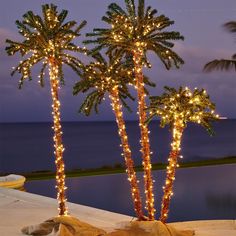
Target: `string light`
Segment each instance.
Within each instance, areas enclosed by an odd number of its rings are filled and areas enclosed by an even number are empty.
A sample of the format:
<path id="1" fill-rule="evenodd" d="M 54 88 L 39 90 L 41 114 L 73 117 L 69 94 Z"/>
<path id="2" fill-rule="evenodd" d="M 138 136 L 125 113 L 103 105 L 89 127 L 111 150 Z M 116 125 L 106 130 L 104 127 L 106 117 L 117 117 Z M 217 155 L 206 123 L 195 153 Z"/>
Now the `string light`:
<path id="1" fill-rule="evenodd" d="M 177 113 L 176 115 L 176 119 L 174 122 L 173 127 L 174 127 L 172 132 L 173 140 L 171 144 L 171 151 L 169 155 L 168 162 L 168 164 L 166 172 L 166 177 L 165 186 L 163 186 L 163 190 L 164 194 L 162 199 L 160 220 L 164 223 L 165 223 L 168 217 L 169 207 L 170 202 L 171 198 L 173 195 L 173 184 L 175 179 L 176 169 L 178 166 L 178 157 L 180 156 L 180 152 L 181 148 L 180 149 L 181 140 L 184 128 L 184 124 L 182 120 L 178 118 Z"/>
<path id="2" fill-rule="evenodd" d="M 62 143 L 62 131 L 60 121 L 60 102 L 58 98 L 59 81 L 58 80 L 58 67 L 55 63 L 53 58 L 52 58 L 49 63 L 49 71 L 51 88 L 51 92 L 53 104 L 52 106 L 53 110 L 52 115 L 53 115 L 54 127 L 53 125 L 54 135 L 53 139 L 54 141 L 55 154 L 56 174 L 56 179 L 57 197 L 59 205 L 59 215 L 68 215 L 68 210 L 66 206 L 66 202 L 67 200 L 65 195 L 65 191 L 67 188 L 65 185 L 65 174 L 63 158 L 64 147 Z"/>
<path id="3" fill-rule="evenodd" d="M 124 97 L 131 97 L 127 85 L 133 83 L 133 75 L 132 71 L 121 59 L 111 58 L 106 62 L 105 58 L 99 53 L 94 56 L 95 61 L 90 63 L 84 67 L 83 72 L 81 75 L 82 80 L 76 83 L 74 90 L 74 94 L 78 94 L 80 92 L 86 92 L 90 89 L 93 89 L 93 92 L 89 93 L 84 102 L 80 107 L 80 111 L 89 116 L 93 105 L 96 111 L 97 107 L 101 102 L 104 98 L 106 93 L 109 93 L 109 98 L 111 102 L 111 106 L 116 118 L 116 122 L 118 127 L 118 133 L 120 137 L 121 141 L 121 145 L 123 152 L 121 155 L 124 159 L 126 167 L 126 171 L 131 188 L 131 193 L 133 201 L 134 207 L 138 220 L 145 220 L 146 218 L 143 213 L 142 207 L 142 203 L 138 183 L 138 181 L 134 167 L 134 161 L 133 161 L 128 139 L 125 122 L 123 116 L 123 109 L 122 102 L 125 102 L 121 99 Z"/>
<path id="4" fill-rule="evenodd" d="M 142 71 L 142 67 L 143 49 L 139 46 L 143 44 L 139 42 L 136 42 L 137 48 L 138 49 L 133 51 L 133 59 L 135 67 L 135 71 L 134 69 L 136 80 L 136 85 L 138 97 L 138 107 L 139 121 L 139 125 L 141 133 L 141 137 L 140 141 L 141 145 L 141 150 L 143 162 L 142 163 L 144 171 L 144 180 L 146 200 L 146 208 L 148 212 L 148 220 L 155 220 L 155 216 L 154 199 L 153 188 L 152 169 L 150 153 L 149 132 L 146 122 L 147 116 L 146 118 L 146 113 L 145 108 L 146 110 L 145 95 L 143 77 Z"/>
<path id="5" fill-rule="evenodd" d="M 87 49 L 79 47 L 73 44 L 72 40 L 79 35 L 79 31 L 87 22 L 83 21 L 78 28 L 73 29 L 75 25 L 74 21 L 64 22 L 66 16 L 68 12 L 64 10 L 60 13 L 57 12 L 57 7 L 53 4 L 46 4 L 42 6 L 43 18 L 30 11 L 23 15 L 23 22 L 16 21 L 19 33 L 25 37 L 24 42 L 17 42 L 7 39 L 6 42 L 10 45 L 5 49 L 9 55 L 13 55 L 19 51 L 24 60 L 19 63 L 17 67 L 14 67 L 11 75 L 15 75 L 15 72 L 19 72 L 21 76 L 19 83 L 20 89 L 27 78 L 31 80 L 31 68 L 36 64 L 40 62 L 42 63 L 41 71 L 38 77 L 40 85 L 44 86 L 45 69 L 49 66 L 49 72 L 52 100 L 53 118 L 54 140 L 56 172 L 56 179 L 57 197 L 59 205 L 59 215 L 67 215 L 68 211 L 66 205 L 66 201 L 67 201 L 65 193 L 66 188 L 65 183 L 65 168 L 63 158 L 64 147 L 62 143 L 62 131 L 60 121 L 60 102 L 58 97 L 59 83 L 64 81 L 64 77 L 62 68 L 62 64 L 66 64 L 77 72 L 82 65 L 79 59 L 75 56 L 69 55 L 68 51 L 72 52 L 87 53 Z"/>
<path id="6" fill-rule="evenodd" d="M 111 101 L 112 108 L 114 112 L 116 115 L 116 120 L 118 127 L 118 132 L 121 139 L 123 150 L 123 155 L 125 160 L 126 166 L 126 172 L 128 175 L 128 181 L 130 182 L 132 198 L 134 203 L 134 208 L 137 215 L 139 219 L 140 220 L 144 219 L 143 213 L 142 210 L 142 203 L 140 195 L 140 191 L 138 186 L 138 182 L 134 168 L 134 164 L 133 160 L 131 156 L 131 152 L 128 141 L 128 136 L 126 131 L 125 124 L 123 118 L 122 106 L 120 103 L 118 87 L 114 86 L 111 91 L 109 97 Z"/>
<path id="7" fill-rule="evenodd" d="M 163 195 L 161 207 L 161 213 L 160 220 L 165 224 L 168 217 L 170 201 L 173 195 L 173 186 L 176 172 L 176 168 L 179 167 L 178 158 L 182 158 L 181 154 L 181 143 L 183 132 L 186 127 L 188 122 L 192 122 L 200 124 L 205 127 L 209 131 L 211 131 L 211 127 L 210 122 L 219 119 L 218 115 L 214 111 L 215 105 L 211 102 L 205 90 L 198 90 L 196 87 L 193 92 L 187 87 L 184 88 L 180 87 L 178 91 L 173 88 L 165 87 L 166 92 L 162 96 L 158 97 L 151 97 L 151 103 L 149 109 L 151 118 L 156 115 L 161 118 L 161 126 L 163 127 L 168 124 L 172 127 L 172 135 L 171 150 L 168 159 L 168 164 L 166 172 L 166 177 L 165 184 L 163 187 Z"/>
<path id="8" fill-rule="evenodd" d="M 178 32 L 174 31 L 169 32 L 162 30 L 174 23 L 174 22 L 164 15 L 160 16 L 156 15 L 157 11 L 153 9 L 149 5 L 146 9 L 144 2 L 140 0 L 137 8 L 134 1 L 125 1 L 126 8 L 123 8 L 117 4 L 110 4 L 105 16 L 102 18 L 104 22 L 109 24 L 108 28 L 95 28 L 92 33 L 88 34 L 90 36 L 94 39 L 83 41 L 88 44 L 98 44 L 94 50 L 107 49 L 107 53 L 113 57 L 113 54 L 130 59 L 132 55 L 134 64 L 133 72 L 135 73 L 134 86 L 138 94 L 138 108 L 139 124 L 141 132 L 141 149 L 144 168 L 144 176 L 146 199 L 146 207 L 148 211 L 148 220 L 154 220 L 155 210 L 154 206 L 153 183 L 151 173 L 150 148 L 148 132 L 148 129 L 145 123 L 146 121 L 146 111 L 145 94 L 142 71 L 143 67 L 151 67 L 150 63 L 147 59 L 147 51 L 150 50 L 156 54 L 161 60 L 167 69 L 169 69 L 173 66 L 178 67 L 185 62 L 171 49 L 175 45 L 169 41 L 176 40 L 183 40 L 183 36 Z"/>

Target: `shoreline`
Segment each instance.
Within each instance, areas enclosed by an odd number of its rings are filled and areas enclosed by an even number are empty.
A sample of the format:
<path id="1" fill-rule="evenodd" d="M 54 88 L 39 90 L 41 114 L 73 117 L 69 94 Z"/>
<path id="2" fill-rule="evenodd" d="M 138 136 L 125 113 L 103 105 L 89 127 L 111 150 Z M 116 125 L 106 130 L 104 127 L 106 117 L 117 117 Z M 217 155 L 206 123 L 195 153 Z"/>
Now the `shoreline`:
<path id="1" fill-rule="evenodd" d="M 126 172 L 124 167 L 116 167 L 109 166 L 105 167 L 89 169 L 77 169 L 65 172 L 68 178 L 75 177 L 93 176 L 102 175 L 117 174 Z M 181 163 L 179 168 L 184 168 L 199 167 L 217 165 L 232 164 L 236 163 L 236 156 L 229 156 L 231 157 L 226 157 L 222 158 L 206 160 L 189 162 Z M 22 175 L 26 177 L 27 181 L 40 180 L 44 180 L 51 179 L 55 178 L 55 173 L 50 171 L 34 171 L 36 172 L 24 173 L 19 173 Z M 152 167 L 153 170 L 162 170 L 166 168 L 167 164 L 163 163 L 159 163 L 157 164 L 153 164 Z M 137 172 L 139 172 L 143 171 L 142 166 L 136 166 L 135 168 Z"/>

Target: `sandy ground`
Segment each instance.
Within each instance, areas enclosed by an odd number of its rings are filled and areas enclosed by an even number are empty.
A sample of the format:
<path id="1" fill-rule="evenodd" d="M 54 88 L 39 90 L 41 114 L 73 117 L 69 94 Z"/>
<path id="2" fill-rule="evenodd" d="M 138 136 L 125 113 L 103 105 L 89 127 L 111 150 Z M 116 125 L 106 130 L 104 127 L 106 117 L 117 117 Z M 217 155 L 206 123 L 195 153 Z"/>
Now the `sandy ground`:
<path id="1" fill-rule="evenodd" d="M 16 190 L 0 188 L 0 236 L 22 236 L 21 228 L 28 225 L 32 225 L 40 223 L 52 217 L 57 215 L 57 201 L 54 199 L 45 197 Z M 80 220 L 102 229 L 108 232 L 112 232 L 116 229 L 120 229 L 129 222 L 134 220 L 133 217 L 106 211 L 72 203 L 68 203 L 69 210 L 72 215 Z M 168 224 L 180 230 L 194 230 L 196 236 L 236 236 L 236 220 L 213 220 L 211 221 L 198 221 L 174 223 Z"/>

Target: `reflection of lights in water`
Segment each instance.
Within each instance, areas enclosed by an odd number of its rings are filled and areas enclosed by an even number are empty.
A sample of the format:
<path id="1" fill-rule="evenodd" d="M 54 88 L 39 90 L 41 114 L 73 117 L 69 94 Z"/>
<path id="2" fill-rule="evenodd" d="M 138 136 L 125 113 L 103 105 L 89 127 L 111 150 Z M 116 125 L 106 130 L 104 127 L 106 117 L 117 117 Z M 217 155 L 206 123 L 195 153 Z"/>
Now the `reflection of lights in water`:
<path id="1" fill-rule="evenodd" d="M 235 194 L 227 193 L 219 195 L 220 194 L 218 194 L 211 193 L 206 195 L 206 202 L 208 207 L 214 210 L 220 210 L 224 209 L 224 210 L 232 212 L 236 212 L 236 196 Z"/>
<path id="2" fill-rule="evenodd" d="M 169 221 L 209 220 L 218 219 L 236 219 L 236 209 L 233 200 L 236 199 L 236 190 L 234 186 L 236 175 L 236 164 L 224 165 L 193 168 L 188 168 L 178 169 L 175 193 L 171 207 L 171 211 Z M 68 200 L 75 203 L 94 207 L 127 215 L 134 215 L 131 196 L 129 193 L 130 189 L 126 174 L 113 174 L 115 175 L 94 176 L 75 178 L 68 178 L 66 183 L 68 187 Z M 26 191 L 54 198 L 56 193 L 55 184 L 55 179 L 50 180 L 43 180 L 27 181 L 25 185 Z M 164 182 L 165 176 L 163 171 L 153 171 L 153 177 L 161 182 Z M 158 203 L 162 193 L 161 183 L 156 188 L 158 198 L 155 199 Z M 136 177 L 140 179 L 140 189 L 143 185 L 142 172 L 138 172 Z M 221 197 L 229 195 L 229 203 L 225 203 L 225 197 Z M 221 201 L 224 203 L 219 207 Z M 160 203 L 159 206 L 158 213 L 160 210 Z M 143 191 L 141 196 L 144 197 Z M 83 190 L 78 192 L 78 189 Z M 213 201 L 211 203 L 211 197 Z"/>

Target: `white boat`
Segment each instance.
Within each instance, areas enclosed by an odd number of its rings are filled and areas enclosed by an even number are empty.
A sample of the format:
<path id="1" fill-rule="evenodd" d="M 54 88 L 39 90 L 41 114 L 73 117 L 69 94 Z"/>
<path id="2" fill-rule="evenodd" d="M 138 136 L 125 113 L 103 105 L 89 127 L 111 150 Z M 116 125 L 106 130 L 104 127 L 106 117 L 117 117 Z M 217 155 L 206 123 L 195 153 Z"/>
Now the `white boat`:
<path id="1" fill-rule="evenodd" d="M 0 187 L 11 188 L 20 188 L 24 186 L 24 183 L 26 179 L 24 176 L 11 174 L 7 176 L 0 177 Z"/>

